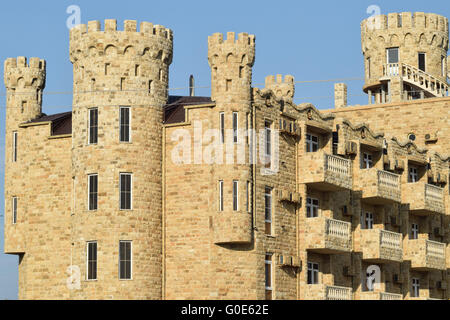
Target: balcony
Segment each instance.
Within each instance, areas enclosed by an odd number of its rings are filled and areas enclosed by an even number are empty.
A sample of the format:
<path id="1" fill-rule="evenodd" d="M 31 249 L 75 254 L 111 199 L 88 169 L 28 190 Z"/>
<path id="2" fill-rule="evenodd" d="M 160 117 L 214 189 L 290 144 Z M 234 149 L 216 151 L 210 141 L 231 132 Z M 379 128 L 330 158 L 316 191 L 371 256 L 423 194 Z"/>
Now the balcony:
<path id="1" fill-rule="evenodd" d="M 308 250 L 324 254 L 335 254 L 351 252 L 352 248 L 351 233 L 351 224 L 346 222 L 332 219 L 322 218 L 308 218 L 306 221 L 306 230 L 309 230 L 305 235 L 305 240 L 304 240 Z"/>
<path id="2" fill-rule="evenodd" d="M 418 239 L 416 240 L 408 240 L 408 244 L 406 249 L 405 260 L 411 261 L 411 269 L 419 271 L 446 270 L 446 244 L 437 242 L 424 239 Z"/>
<path id="3" fill-rule="evenodd" d="M 305 300 L 352 300 L 353 298 L 352 288 L 345 287 L 331 286 L 318 284 L 316 285 L 308 285 L 305 294 Z"/>
<path id="4" fill-rule="evenodd" d="M 424 216 L 436 213 L 441 214 L 445 214 L 444 193 L 444 189 L 436 186 L 424 183 L 416 182 L 418 183 L 412 183 L 404 184 L 402 188 L 402 203 L 409 204 L 410 206 L 410 211 L 415 214 Z"/>
<path id="5" fill-rule="evenodd" d="M 363 255 L 363 260 L 365 260 L 374 263 L 378 263 L 403 262 L 402 234 L 378 229 L 372 229 L 370 230 L 361 230 L 361 248 Z"/>
<path id="6" fill-rule="evenodd" d="M 378 205 L 390 204 L 396 202 L 401 202 L 401 192 L 400 175 L 394 174 L 392 173 L 371 168 L 372 169 L 360 170 L 360 188 L 362 191 L 362 199 L 371 204 Z"/>
<path id="7" fill-rule="evenodd" d="M 252 215 L 248 213 L 240 212 L 219 212 L 213 219 L 213 223 L 214 243 L 219 245 L 228 244 L 247 244 L 252 242 Z"/>
<path id="8" fill-rule="evenodd" d="M 352 189 L 352 178 L 351 161 L 347 159 L 332 155 L 329 155 L 322 152 L 316 152 L 314 153 L 307 153 L 300 159 L 301 163 L 301 166 L 299 174 L 299 181 L 321 191 L 340 191 Z"/>
<path id="9" fill-rule="evenodd" d="M 398 294 L 383 292 L 363 292 L 362 291 L 360 300 L 403 300 L 403 296 L 402 294 Z"/>

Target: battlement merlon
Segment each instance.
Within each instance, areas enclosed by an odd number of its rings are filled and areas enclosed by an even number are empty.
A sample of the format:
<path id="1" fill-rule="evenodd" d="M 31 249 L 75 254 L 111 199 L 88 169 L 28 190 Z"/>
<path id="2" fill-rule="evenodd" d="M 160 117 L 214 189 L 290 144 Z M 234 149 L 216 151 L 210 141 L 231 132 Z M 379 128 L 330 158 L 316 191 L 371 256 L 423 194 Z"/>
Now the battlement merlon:
<path id="1" fill-rule="evenodd" d="M 157 57 L 162 56 L 158 53 L 163 50 L 162 59 L 169 64 L 172 62 L 173 48 L 173 34 L 172 30 L 160 25 L 154 25 L 149 22 L 141 22 L 139 31 L 137 20 L 124 20 L 124 31 L 117 30 L 117 21 L 113 19 L 107 19 L 104 23 L 104 30 L 102 30 L 100 21 L 91 21 L 87 24 L 81 24 L 75 27 L 70 30 L 70 56 L 72 63 L 78 60 L 81 54 L 84 58 L 89 55 L 89 49 L 94 48 L 100 51 L 104 50 L 109 46 L 113 46 L 117 48 L 118 54 L 124 53 L 130 46 L 135 48 L 137 54 L 143 55 L 146 51 L 150 51 L 152 57 Z"/>
<path id="2" fill-rule="evenodd" d="M 431 31 L 444 33 L 448 35 L 449 27 L 447 18 L 443 16 L 432 13 L 415 12 L 415 13 L 407 12 L 401 13 L 391 13 L 387 15 L 376 15 L 361 22 L 361 29 L 363 33 L 373 32 L 379 30 L 393 30 L 393 31 L 401 29 L 416 29 L 422 31 Z"/>
<path id="3" fill-rule="evenodd" d="M 46 61 L 39 58 L 30 58 L 28 62 L 26 57 L 19 57 L 15 58 L 9 58 L 4 61 L 4 81 L 7 89 L 23 89 L 42 90 L 45 88 L 46 76 Z"/>
<path id="4" fill-rule="evenodd" d="M 235 57 L 234 62 L 242 65 L 246 65 L 250 67 L 254 66 L 255 56 L 255 36 L 247 33 L 239 33 L 237 40 L 235 36 L 235 32 L 227 32 L 227 37 L 225 40 L 222 33 L 216 33 L 208 37 L 208 54 L 210 66 L 212 66 L 229 62 L 229 56 L 232 55 Z"/>

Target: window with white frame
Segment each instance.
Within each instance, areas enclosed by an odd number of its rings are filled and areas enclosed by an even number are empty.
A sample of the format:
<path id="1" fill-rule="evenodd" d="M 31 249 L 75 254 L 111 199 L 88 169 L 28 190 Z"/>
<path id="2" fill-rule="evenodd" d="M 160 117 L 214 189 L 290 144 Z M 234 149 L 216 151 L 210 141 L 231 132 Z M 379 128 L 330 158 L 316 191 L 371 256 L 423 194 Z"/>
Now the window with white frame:
<path id="1" fill-rule="evenodd" d="M 130 107 L 120 107 L 120 142 L 130 142 L 131 140 L 131 134 L 130 118 L 131 120 L 130 113 Z"/>
<path id="2" fill-rule="evenodd" d="M 119 185 L 120 191 L 120 209 L 123 210 L 131 210 L 132 208 L 132 174 L 128 173 L 121 173 L 120 176 L 120 187 Z"/>
<path id="3" fill-rule="evenodd" d="M 13 142 L 12 149 L 12 160 L 13 162 L 17 162 L 17 154 L 18 146 L 17 148 L 18 142 L 18 135 L 17 131 L 14 131 L 13 134 L 13 139 L 12 144 Z"/>
<path id="4" fill-rule="evenodd" d="M 98 209 L 98 176 L 97 174 L 93 174 L 88 176 L 88 210 L 92 211 Z"/>
<path id="5" fill-rule="evenodd" d="M 273 217 L 272 206 L 273 206 L 272 201 L 272 195 L 273 189 L 270 187 L 265 186 L 265 195 L 264 193 L 265 200 L 265 234 L 267 235 L 271 235 L 273 231 L 272 225 L 273 221 Z"/>
<path id="6" fill-rule="evenodd" d="M 89 109 L 89 131 L 88 129 L 89 135 L 89 144 L 97 144 L 98 142 L 98 108 L 91 108 L 93 109 Z"/>
<path id="7" fill-rule="evenodd" d="M 233 116 L 232 120 L 233 128 L 233 141 L 236 145 L 238 142 L 238 138 L 239 132 L 238 127 L 238 112 L 233 112 L 232 116 Z"/>
<path id="8" fill-rule="evenodd" d="M 412 297 L 420 297 L 420 279 L 418 278 L 412 278 Z"/>
<path id="9" fill-rule="evenodd" d="M 369 153 L 364 152 L 362 156 L 362 165 L 361 169 L 369 169 L 373 167 L 373 155 Z"/>
<path id="10" fill-rule="evenodd" d="M 219 114 L 220 128 L 221 140 L 220 140 L 222 144 L 225 142 L 225 116 L 224 112 L 222 112 Z"/>
<path id="11" fill-rule="evenodd" d="M 309 153 L 317 152 L 319 148 L 319 137 L 315 135 L 309 134 L 307 134 L 306 137 L 306 146 L 307 150 L 305 150 Z"/>
<path id="12" fill-rule="evenodd" d="M 272 300 L 273 298 L 273 264 L 272 262 L 273 258 L 273 254 L 269 253 L 268 252 L 265 256 L 265 284 L 266 300 Z"/>
<path id="13" fill-rule="evenodd" d="M 221 180 L 218 185 L 219 191 L 219 210 L 220 212 L 224 211 L 224 201 L 223 196 L 224 198 L 224 192 L 223 190 L 224 182 Z"/>
<path id="14" fill-rule="evenodd" d="M 414 222 L 411 226 L 411 239 L 414 240 L 418 239 L 419 235 L 419 225 L 415 223 Z"/>
<path id="15" fill-rule="evenodd" d="M 119 279 L 122 280 L 131 280 L 132 278 L 132 242 L 130 241 L 120 241 L 119 244 Z"/>
<path id="16" fill-rule="evenodd" d="M 418 168 L 416 167 L 410 166 L 409 169 L 409 181 L 410 183 L 414 183 L 418 182 L 419 179 L 418 174 Z"/>
<path id="17" fill-rule="evenodd" d="M 265 121 L 265 125 L 264 134 L 265 134 L 264 141 L 264 147 L 265 163 L 265 167 L 267 168 L 271 168 L 272 158 L 272 122 L 270 121 Z"/>
<path id="18" fill-rule="evenodd" d="M 87 280 L 97 280 L 97 244 L 96 240 L 91 242 L 87 242 Z"/>
<path id="19" fill-rule="evenodd" d="M 238 211 L 239 209 L 239 181 L 235 180 L 233 182 L 233 195 L 232 193 L 233 199 L 233 211 Z"/>
<path id="20" fill-rule="evenodd" d="M 12 200 L 12 224 L 17 224 L 17 217 L 18 203 L 18 199 L 17 197 L 13 197 Z"/>
<path id="21" fill-rule="evenodd" d="M 315 218 L 319 216 L 319 201 L 318 199 L 310 198 L 308 196 L 306 203 L 307 218 Z"/>
<path id="22" fill-rule="evenodd" d="M 319 284 L 319 265 L 318 263 L 308 262 L 307 265 L 307 284 L 311 285 L 318 284 Z"/>

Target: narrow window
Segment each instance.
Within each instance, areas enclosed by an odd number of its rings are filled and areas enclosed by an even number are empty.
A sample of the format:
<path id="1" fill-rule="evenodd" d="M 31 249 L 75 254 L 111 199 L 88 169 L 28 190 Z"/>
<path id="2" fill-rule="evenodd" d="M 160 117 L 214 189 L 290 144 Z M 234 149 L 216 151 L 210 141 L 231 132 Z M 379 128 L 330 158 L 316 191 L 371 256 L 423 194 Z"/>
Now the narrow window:
<path id="1" fill-rule="evenodd" d="M 17 131 L 14 131 L 13 134 L 13 151 L 12 160 L 13 162 L 17 162 L 17 153 L 18 135 Z"/>
<path id="2" fill-rule="evenodd" d="M 416 278 L 412 278 L 412 297 L 420 297 L 420 279 Z"/>
<path id="3" fill-rule="evenodd" d="M 319 209 L 319 199 L 307 198 L 306 211 L 307 209 L 307 218 L 314 218 L 318 217 Z"/>
<path id="4" fill-rule="evenodd" d="M 111 63 L 106 63 L 105 66 L 105 75 L 108 75 L 109 74 L 110 64 Z"/>
<path id="5" fill-rule="evenodd" d="M 220 212 L 224 211 L 224 203 L 223 198 L 224 194 L 223 187 L 224 183 L 223 181 L 219 181 L 219 210 Z"/>
<path id="6" fill-rule="evenodd" d="M 222 112 L 221 111 L 219 119 L 220 123 L 220 127 L 221 141 L 222 145 L 225 141 L 225 114 Z"/>
<path id="7" fill-rule="evenodd" d="M 89 109 L 89 144 L 97 144 L 98 142 L 98 109 L 96 108 L 92 108 L 94 109 Z"/>
<path id="8" fill-rule="evenodd" d="M 268 187 L 265 187 L 265 231 L 266 235 L 271 235 L 273 231 L 272 225 L 273 221 L 272 202 L 272 188 Z"/>
<path id="9" fill-rule="evenodd" d="M 88 206 L 90 211 L 95 210 L 97 210 L 98 206 L 98 174 L 88 175 L 88 184 L 89 204 Z"/>
<path id="10" fill-rule="evenodd" d="M 363 153 L 362 162 L 362 164 L 361 168 L 364 169 L 369 169 L 373 167 L 373 158 L 372 154 L 367 153 Z"/>
<path id="11" fill-rule="evenodd" d="M 371 57 L 367 58 L 367 72 L 368 78 L 371 78 L 371 58 L 369 58 Z"/>
<path id="12" fill-rule="evenodd" d="M 418 171 L 417 167 L 409 167 L 409 181 L 410 183 L 414 183 L 418 182 Z"/>
<path id="13" fill-rule="evenodd" d="M 122 280 L 131 280 L 132 278 L 132 242 L 130 241 L 120 241 L 119 246 L 119 279 Z"/>
<path id="14" fill-rule="evenodd" d="M 238 211 L 239 207 L 238 201 L 239 187 L 239 182 L 235 180 L 233 182 L 233 209 L 234 211 Z"/>
<path id="15" fill-rule="evenodd" d="M 266 300 L 272 300 L 273 298 L 273 264 L 272 262 L 273 256 L 270 252 L 265 255 L 265 284 Z"/>
<path id="16" fill-rule="evenodd" d="M 120 83 L 120 91 L 123 91 L 124 89 L 125 81 L 126 79 L 125 78 L 121 78 Z"/>
<path id="17" fill-rule="evenodd" d="M 120 107 L 120 142 L 130 142 L 130 108 L 128 107 Z"/>
<path id="18" fill-rule="evenodd" d="M 149 80 L 148 85 L 148 90 L 149 94 L 152 94 L 153 81 L 151 80 Z"/>
<path id="19" fill-rule="evenodd" d="M 247 202 L 246 209 L 247 207 L 247 212 L 252 212 L 251 207 L 252 209 L 252 183 L 248 181 L 247 184 L 247 188 L 246 192 Z"/>
<path id="20" fill-rule="evenodd" d="M 236 145 L 238 142 L 238 114 L 237 112 L 233 112 L 233 141 Z"/>
<path id="21" fill-rule="evenodd" d="M 87 245 L 87 280 L 97 280 L 97 242 L 88 242 Z"/>
<path id="22" fill-rule="evenodd" d="M 425 72 L 426 70 L 426 54 L 424 53 L 419 53 L 418 56 L 418 68 L 423 71 Z"/>
<path id="23" fill-rule="evenodd" d="M 409 239 L 413 240 L 417 240 L 418 239 L 419 231 L 419 225 L 414 223 L 411 226 L 411 238 Z"/>
<path id="24" fill-rule="evenodd" d="M 442 77 L 447 78 L 446 72 L 445 68 L 446 70 L 446 57 L 442 56 L 441 61 L 442 73 Z"/>
<path id="25" fill-rule="evenodd" d="M 228 79 L 227 81 L 226 79 L 226 91 L 230 91 L 231 89 L 232 84 L 232 80 Z"/>
<path id="26" fill-rule="evenodd" d="M 265 144 L 264 148 L 265 160 L 265 164 L 266 168 L 271 168 L 272 158 L 272 123 L 269 121 L 265 121 Z"/>
<path id="27" fill-rule="evenodd" d="M 161 68 L 159 71 L 159 80 L 162 81 L 163 81 L 163 71 Z"/>
<path id="28" fill-rule="evenodd" d="M 131 210 L 132 208 L 132 175 L 127 173 L 121 173 L 120 176 L 120 209 L 123 210 Z"/>
<path id="29" fill-rule="evenodd" d="M 309 153 L 317 152 L 319 148 L 319 137 L 314 135 L 308 134 L 306 136 L 306 146 L 307 150 L 305 150 Z"/>
<path id="30" fill-rule="evenodd" d="M 15 224 L 17 223 L 17 213 L 18 203 L 18 199 L 17 197 L 13 197 L 12 200 L 12 223 Z"/>
<path id="31" fill-rule="evenodd" d="M 140 65 L 135 65 L 135 76 L 140 76 Z"/>
<path id="32" fill-rule="evenodd" d="M 317 263 L 308 262 L 307 265 L 307 284 L 311 285 L 318 284 L 319 282 L 319 264 Z"/>

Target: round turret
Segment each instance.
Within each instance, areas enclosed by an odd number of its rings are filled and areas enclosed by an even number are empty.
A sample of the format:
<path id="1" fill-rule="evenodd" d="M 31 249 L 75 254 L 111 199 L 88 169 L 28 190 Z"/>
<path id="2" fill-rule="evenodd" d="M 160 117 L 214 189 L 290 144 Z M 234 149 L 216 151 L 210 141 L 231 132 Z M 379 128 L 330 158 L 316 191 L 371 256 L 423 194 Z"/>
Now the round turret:
<path id="1" fill-rule="evenodd" d="M 362 37 L 362 49 L 365 60 L 365 80 L 364 91 L 376 97 L 376 102 L 383 102 L 418 98 L 444 96 L 448 86 L 446 81 L 447 71 L 448 31 L 448 18 L 434 14 L 427 14 L 419 12 L 413 14 L 406 12 L 404 13 L 395 13 L 375 16 L 363 21 L 361 25 Z M 392 81 L 393 78 L 400 78 L 396 80 Z M 426 81 L 420 80 L 427 77 Z"/>
<path id="2" fill-rule="evenodd" d="M 81 296 L 93 299 L 162 299 L 162 237 L 161 233 L 162 215 L 162 133 L 163 109 L 168 99 L 168 80 L 173 48 L 172 31 L 161 26 L 143 22 L 138 32 L 136 21 L 125 21 L 123 31 L 117 31 L 116 20 L 106 20 L 104 30 L 100 29 L 100 22 L 94 21 L 76 27 L 70 31 L 70 57 L 74 67 L 73 128 L 73 167 L 75 203 L 73 221 L 74 265 L 83 266 L 86 262 L 86 241 L 96 241 L 99 254 L 98 282 L 83 282 L 80 291 L 74 291 L 74 298 Z M 132 261 L 128 267 L 119 263 L 119 242 L 126 243 Z M 97 191 L 96 198 L 88 194 L 93 187 Z M 87 268 L 81 268 L 83 274 Z"/>
<path id="3" fill-rule="evenodd" d="M 29 64 L 26 57 L 20 57 L 16 58 L 10 58 L 5 61 L 4 68 L 4 80 L 7 91 L 7 107 L 14 110 L 6 114 L 11 122 L 10 125 L 16 125 L 34 119 L 40 116 L 42 111 L 42 92 L 45 88 L 46 74 L 46 61 L 38 58 L 30 58 Z"/>

